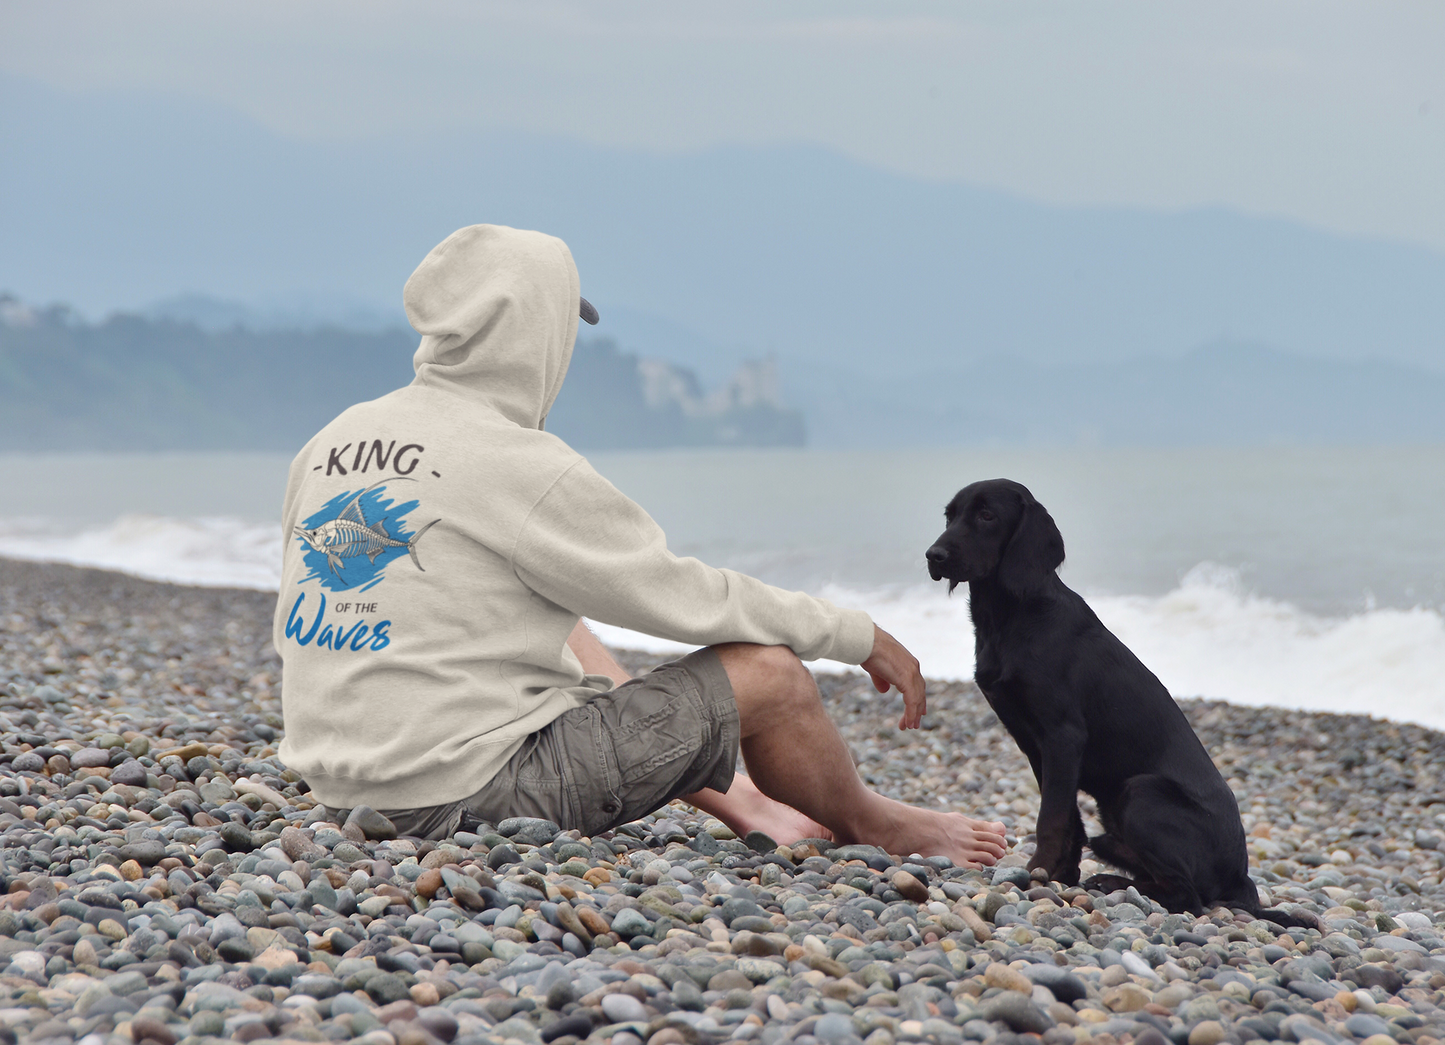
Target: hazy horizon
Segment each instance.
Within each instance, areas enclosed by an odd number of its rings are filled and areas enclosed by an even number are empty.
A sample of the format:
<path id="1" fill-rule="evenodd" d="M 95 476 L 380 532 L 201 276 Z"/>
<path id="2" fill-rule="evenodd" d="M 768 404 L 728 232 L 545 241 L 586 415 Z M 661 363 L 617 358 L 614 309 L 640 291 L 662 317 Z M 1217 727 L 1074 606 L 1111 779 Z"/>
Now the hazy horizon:
<path id="1" fill-rule="evenodd" d="M 455 228 L 481 219 L 550 231 L 568 241 L 605 332 L 647 354 L 722 372 L 762 353 L 860 371 L 883 352 L 903 371 L 1000 356 L 1057 364 L 1178 354 L 1219 339 L 1256 342 L 1307 355 L 1439 365 L 1445 316 L 1445 255 L 1424 247 L 1361 239 L 1211 206 L 1172 214 L 1124 207 L 1066 207 L 1033 202 L 1000 190 L 896 176 L 812 146 L 723 147 L 695 156 L 664 155 L 512 132 L 408 143 L 295 143 L 209 104 L 168 102 L 154 97 L 80 98 L 33 88 L 28 109 L 2 126 L 16 161 L 0 171 L 0 192 L 32 205 L 9 216 L 10 234 L 0 241 L 0 287 L 33 302 L 64 301 L 92 316 L 193 292 L 257 306 L 398 317 L 401 285 L 427 249 Z M 446 147 L 450 157 L 413 191 L 415 159 Z"/>
<path id="2" fill-rule="evenodd" d="M 543 229 L 568 241 L 601 327 L 624 350 L 686 366 L 716 385 L 748 358 L 776 356 L 786 399 L 809 408 L 819 438 L 930 442 L 989 397 L 1001 424 L 1023 432 L 1056 423 L 1076 383 L 1097 401 L 1064 411 L 1072 439 L 1108 430 L 1117 391 L 1140 417 L 1192 411 L 1295 418 L 1259 432 L 1337 430 L 1352 414 L 1426 411 L 1445 360 L 1445 138 L 1437 103 L 1445 76 L 1430 47 L 1445 14 L 1418 4 L 1367 11 L 1327 1 L 1303 13 L 1283 0 L 1198 11 L 1129 1 L 1028 11 L 1001 4 L 743 4 L 712 13 L 648 3 L 608 13 L 568 2 L 348 6 L 339 20 L 327 0 L 241 10 L 142 0 L 124 13 L 82 1 L 80 21 L 38 7 L 0 10 L 0 200 L 0 288 L 38 305 L 64 301 L 91 318 L 163 304 L 284 327 L 330 321 L 370 329 L 401 325 L 400 288 L 425 251 L 454 229 L 480 220 Z M 1203 378 L 1189 368 L 1213 345 L 1251 349 L 1220 354 Z M 1358 366 L 1371 367 L 1356 411 L 1350 397 Z"/>

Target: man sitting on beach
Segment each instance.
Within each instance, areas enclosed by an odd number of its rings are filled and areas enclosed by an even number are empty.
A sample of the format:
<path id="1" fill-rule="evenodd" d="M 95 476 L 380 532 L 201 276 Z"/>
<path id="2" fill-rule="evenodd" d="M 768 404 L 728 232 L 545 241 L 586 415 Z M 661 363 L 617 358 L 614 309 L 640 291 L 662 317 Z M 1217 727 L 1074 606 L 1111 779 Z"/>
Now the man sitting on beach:
<path id="1" fill-rule="evenodd" d="M 756 829 L 783 843 L 812 835 L 875 844 L 894 854 L 944 855 L 960 864 L 992 864 L 1004 851 L 1003 825 L 889 800 L 866 789 L 802 659 L 829 658 L 863 666 L 881 693 L 896 685 L 905 699 L 901 728 L 917 728 L 926 706 L 917 659 L 862 613 L 671 554 L 656 523 L 542 426 L 567 371 L 580 315 L 596 323 L 565 244 L 544 234 L 479 224 L 451 234 L 426 257 L 404 287 L 406 314 L 422 336 L 411 385 L 345 411 L 306 445 L 291 466 L 284 508 L 285 553 L 274 640 L 284 660 L 282 757 L 330 810 L 370 805 L 406 834 L 440 839 L 473 821 L 536 815 L 591 835 L 633 820 L 680 796 L 744 834 Z M 631 681 L 579 619 L 585 617 L 704 648 Z M 749 776 L 734 775 L 739 747 Z"/>

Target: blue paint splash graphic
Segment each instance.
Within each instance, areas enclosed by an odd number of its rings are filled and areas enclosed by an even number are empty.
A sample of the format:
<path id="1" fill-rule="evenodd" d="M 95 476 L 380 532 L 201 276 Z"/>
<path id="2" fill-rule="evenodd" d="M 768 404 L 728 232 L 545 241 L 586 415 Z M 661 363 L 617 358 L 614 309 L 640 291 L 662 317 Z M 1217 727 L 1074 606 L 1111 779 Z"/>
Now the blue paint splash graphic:
<path id="1" fill-rule="evenodd" d="M 403 546 L 386 548 L 372 563 L 364 554 L 345 559 L 337 573 L 332 572 L 325 553 L 314 549 L 302 538 L 296 537 L 303 549 L 303 560 L 309 571 L 298 583 L 317 580 L 329 591 L 363 592 L 383 581 L 385 568 L 397 558 L 409 558 L 405 545 L 416 533 L 405 525 L 405 517 L 419 506 L 419 501 L 414 499 L 398 505 L 395 500 L 384 496 L 386 486 L 381 486 L 362 494 L 358 505 L 368 524 L 374 527 L 380 522 L 381 529 L 392 539 L 403 542 Z M 318 511 L 301 522 L 304 529 L 311 530 L 337 518 L 361 490 L 349 490 L 332 498 Z"/>

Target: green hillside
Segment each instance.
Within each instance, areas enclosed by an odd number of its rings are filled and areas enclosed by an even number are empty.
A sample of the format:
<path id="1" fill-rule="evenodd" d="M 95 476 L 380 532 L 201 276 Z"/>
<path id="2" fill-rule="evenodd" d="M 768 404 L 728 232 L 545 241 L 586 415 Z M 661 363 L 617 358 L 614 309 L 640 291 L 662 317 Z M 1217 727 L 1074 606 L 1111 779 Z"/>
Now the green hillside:
<path id="1" fill-rule="evenodd" d="M 207 330 L 190 323 L 120 314 L 96 324 L 84 323 L 63 307 L 35 311 L 8 297 L 0 299 L 0 451 L 290 450 L 298 447 L 346 406 L 376 397 L 409 382 L 417 336 L 409 330 L 366 332 L 328 328 L 308 330 Z M 732 385 L 705 397 L 690 372 L 620 352 L 610 341 L 579 342 L 563 394 L 549 419 L 549 427 L 581 449 L 728 445 L 801 445 L 805 439 L 801 414 L 778 406 L 775 391 L 758 396 L 756 375 L 746 369 Z"/>

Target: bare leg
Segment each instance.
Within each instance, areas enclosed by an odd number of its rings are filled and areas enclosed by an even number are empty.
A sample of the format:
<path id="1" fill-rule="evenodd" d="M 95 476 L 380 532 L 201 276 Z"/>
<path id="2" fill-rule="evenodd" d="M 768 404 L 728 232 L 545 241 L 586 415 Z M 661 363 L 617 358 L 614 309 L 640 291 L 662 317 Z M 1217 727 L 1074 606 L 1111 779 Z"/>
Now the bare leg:
<path id="1" fill-rule="evenodd" d="M 918 808 L 877 795 L 862 784 L 843 739 L 826 713 L 811 675 L 790 649 L 730 643 L 715 648 L 732 683 L 740 717 L 743 757 L 753 781 L 765 795 L 797 810 L 830 830 L 837 841 L 871 843 L 895 854 L 944 855 L 961 865 L 993 864 L 1005 851 L 1004 825 L 975 820 L 959 814 Z"/>
<path id="2" fill-rule="evenodd" d="M 741 837 L 754 830 L 760 831 L 777 841 L 785 843 L 804 838 L 834 838 L 828 829 L 797 810 L 765 795 L 748 776 L 737 773 L 726 795 L 710 788 L 684 796 L 684 800 L 720 820 Z"/>
<path id="3" fill-rule="evenodd" d="M 683 797 L 742 835 L 755 828 L 782 842 L 804 837 L 831 837 L 842 842 L 868 842 L 896 854 L 945 855 L 959 864 L 993 864 L 1005 850 L 1003 825 L 975 820 L 956 813 L 919 809 L 878 795 L 864 787 L 841 736 L 826 713 L 811 675 L 790 649 L 730 643 L 715 648 L 731 681 L 740 716 L 743 758 L 752 778 L 738 776 L 727 794 L 708 789 Z M 568 643 L 588 673 L 607 675 L 619 685 L 631 677 L 580 621 Z"/>
<path id="4" fill-rule="evenodd" d="M 566 643 L 581 663 L 584 673 L 608 676 L 617 687 L 633 677 L 616 660 L 611 653 L 586 626 L 580 619 Z"/>
<path id="5" fill-rule="evenodd" d="M 682 798 L 720 820 L 741 837 L 755 829 L 782 843 L 807 837 L 832 838 L 827 829 L 798 811 L 763 794 L 748 777 L 738 773 L 726 794 L 708 788 Z M 605 675 L 619 685 L 632 677 L 616 660 L 603 644 L 580 621 L 567 642 L 587 673 Z"/>

